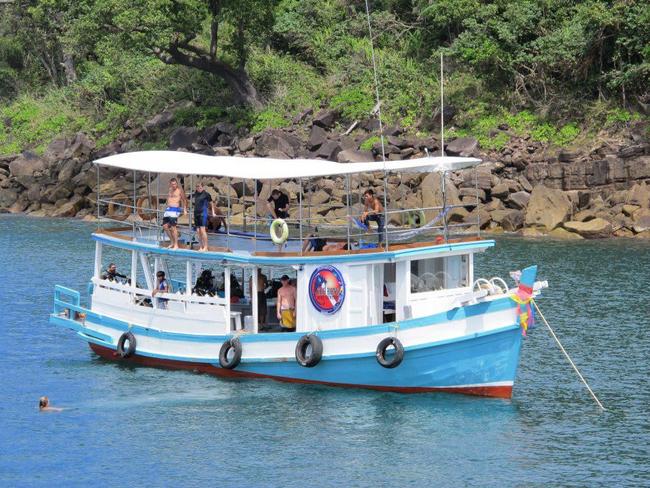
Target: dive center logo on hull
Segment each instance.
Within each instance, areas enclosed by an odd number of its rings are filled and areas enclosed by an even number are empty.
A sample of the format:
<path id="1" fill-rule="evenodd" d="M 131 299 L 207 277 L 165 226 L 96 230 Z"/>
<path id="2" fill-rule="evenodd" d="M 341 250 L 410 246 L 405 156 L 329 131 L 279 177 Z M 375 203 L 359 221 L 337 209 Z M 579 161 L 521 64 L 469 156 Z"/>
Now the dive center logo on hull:
<path id="1" fill-rule="evenodd" d="M 344 301 L 345 295 L 345 282 L 339 270 L 331 266 L 320 266 L 312 274 L 309 283 L 309 297 L 314 307 L 320 312 L 326 314 L 334 314 L 340 309 Z"/>

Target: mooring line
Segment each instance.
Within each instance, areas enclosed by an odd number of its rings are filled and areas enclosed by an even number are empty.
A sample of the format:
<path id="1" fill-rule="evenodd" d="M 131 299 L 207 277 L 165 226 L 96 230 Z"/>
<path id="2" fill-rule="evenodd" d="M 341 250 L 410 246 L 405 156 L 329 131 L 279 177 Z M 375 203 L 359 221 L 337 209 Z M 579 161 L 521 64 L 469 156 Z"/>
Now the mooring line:
<path id="1" fill-rule="evenodd" d="M 541 311 L 534 299 L 531 299 L 532 303 L 542 319 L 544 323 L 550 332 L 552 336 L 579 377 L 588 390 L 591 395 L 600 408 L 604 411 L 606 410 L 589 385 L 574 363 L 565 349 L 556 335 L 548 322 Z"/>

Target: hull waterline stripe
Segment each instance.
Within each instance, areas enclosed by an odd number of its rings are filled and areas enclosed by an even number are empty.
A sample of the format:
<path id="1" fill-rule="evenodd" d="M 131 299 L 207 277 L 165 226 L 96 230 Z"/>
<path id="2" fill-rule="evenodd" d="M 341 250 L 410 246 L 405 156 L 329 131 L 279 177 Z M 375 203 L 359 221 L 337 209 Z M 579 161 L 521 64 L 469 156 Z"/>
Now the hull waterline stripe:
<path id="1" fill-rule="evenodd" d="M 437 392 L 458 393 L 479 396 L 483 396 L 508 399 L 512 398 L 512 382 L 501 382 L 489 383 L 485 385 L 432 387 L 407 387 L 385 386 L 340 383 L 275 376 L 243 371 L 230 370 L 214 366 L 208 363 L 187 362 L 145 357 L 137 354 L 126 360 L 117 357 L 113 350 L 93 343 L 89 343 L 91 349 L 100 356 L 106 359 L 116 361 L 126 361 L 147 366 L 197 371 L 223 377 L 238 378 L 248 378 L 271 379 L 283 382 L 310 384 L 316 384 L 339 387 L 358 388 L 401 393 L 418 393 Z"/>

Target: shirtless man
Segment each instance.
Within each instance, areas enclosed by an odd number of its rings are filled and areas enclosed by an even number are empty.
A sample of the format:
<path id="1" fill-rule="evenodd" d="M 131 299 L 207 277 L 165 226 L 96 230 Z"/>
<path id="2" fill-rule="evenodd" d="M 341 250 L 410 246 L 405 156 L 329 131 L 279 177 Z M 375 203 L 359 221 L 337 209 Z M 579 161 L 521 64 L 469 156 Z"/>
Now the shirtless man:
<path id="1" fill-rule="evenodd" d="M 59 412 L 63 410 L 62 408 L 54 407 L 50 406 L 48 397 L 46 396 L 42 396 L 39 400 L 39 411 L 44 412 Z"/>
<path id="2" fill-rule="evenodd" d="M 368 189 L 363 193 L 364 211 L 361 216 L 361 220 L 365 226 L 369 228 L 369 222 L 373 221 L 377 222 L 378 228 L 377 228 L 379 243 L 383 242 L 384 236 L 384 209 L 379 199 L 374 194 L 373 189 Z"/>
<path id="3" fill-rule="evenodd" d="M 277 302 L 276 309 L 277 317 L 280 321 L 283 331 L 294 331 L 296 327 L 296 288 L 290 284 L 290 279 L 287 275 L 283 275 L 280 279 L 282 286 L 277 293 Z"/>
<path id="4" fill-rule="evenodd" d="M 179 186 L 176 178 L 171 178 L 169 184 L 169 190 L 167 198 L 167 206 L 163 218 L 163 228 L 170 239 L 170 249 L 178 249 L 178 239 L 177 220 L 180 215 L 182 206 L 183 211 L 183 215 L 187 215 L 187 199 L 183 189 Z"/>

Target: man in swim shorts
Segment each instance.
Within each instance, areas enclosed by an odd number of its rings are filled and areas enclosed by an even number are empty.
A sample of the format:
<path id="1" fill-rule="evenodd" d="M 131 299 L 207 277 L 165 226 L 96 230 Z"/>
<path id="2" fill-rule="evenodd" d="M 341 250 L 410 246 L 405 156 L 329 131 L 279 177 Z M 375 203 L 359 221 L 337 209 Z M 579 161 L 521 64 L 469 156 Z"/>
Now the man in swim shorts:
<path id="1" fill-rule="evenodd" d="M 210 194 L 205 189 L 203 183 L 200 182 L 196 184 L 196 190 L 194 194 L 194 225 L 197 229 L 199 244 L 199 251 L 201 252 L 208 251 L 208 241 L 207 230 L 209 214 L 216 218 L 216 213 L 215 204 Z"/>
<path id="2" fill-rule="evenodd" d="M 277 293 L 277 297 L 276 314 L 282 328 L 282 330 L 288 332 L 295 331 L 296 325 L 296 288 L 291 285 L 289 276 L 283 275 L 280 279 L 282 286 Z"/>
<path id="3" fill-rule="evenodd" d="M 384 219 L 384 209 L 382 204 L 379 199 L 374 195 L 374 191 L 372 189 L 368 189 L 363 193 L 364 211 L 361 217 L 361 221 L 365 226 L 369 228 L 369 221 L 376 221 L 378 226 L 377 228 L 378 238 L 379 243 L 382 243 L 384 239 L 384 228 L 385 224 Z"/>
<path id="4" fill-rule="evenodd" d="M 187 198 L 182 188 L 178 184 L 178 180 L 175 178 L 171 178 L 169 184 L 169 190 L 167 198 L 167 207 L 163 216 L 163 227 L 170 240 L 170 249 L 178 249 L 178 237 L 177 220 L 181 213 L 181 207 L 184 215 L 187 215 Z"/>

